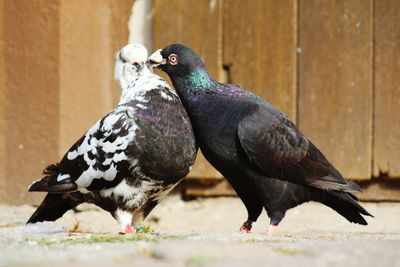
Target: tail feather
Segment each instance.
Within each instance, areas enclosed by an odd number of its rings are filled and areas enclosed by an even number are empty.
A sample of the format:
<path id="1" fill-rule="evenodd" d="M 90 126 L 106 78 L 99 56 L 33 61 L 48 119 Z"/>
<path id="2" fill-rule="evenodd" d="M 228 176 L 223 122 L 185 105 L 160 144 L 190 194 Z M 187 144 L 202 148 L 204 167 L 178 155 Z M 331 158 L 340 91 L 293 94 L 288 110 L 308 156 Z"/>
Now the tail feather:
<path id="1" fill-rule="evenodd" d="M 46 176 L 39 180 L 34 181 L 29 187 L 28 190 L 31 192 L 39 192 L 60 193 L 64 193 L 73 191 L 77 190 L 77 186 L 74 182 L 69 176 L 68 174 L 63 174 L 67 176 L 60 181 L 57 179 L 60 173 L 59 166 L 54 164 L 49 166 L 42 171 Z"/>
<path id="2" fill-rule="evenodd" d="M 309 184 L 314 187 L 328 191 L 341 191 L 351 193 L 357 192 L 361 192 L 362 191 L 360 187 L 355 183 L 351 181 L 345 181 L 345 183 L 339 183 L 335 181 L 333 181 L 329 180 L 330 176 L 325 176 Z"/>
<path id="3" fill-rule="evenodd" d="M 357 223 L 363 225 L 368 225 L 367 221 L 364 219 L 362 215 L 373 217 L 370 213 L 363 208 L 357 201 L 357 198 L 353 195 L 349 193 L 341 192 L 323 192 L 318 201 L 328 206 L 333 209 L 348 220 L 353 223 Z"/>
<path id="4" fill-rule="evenodd" d="M 34 182 L 28 187 L 29 192 L 43 192 L 56 193 L 60 193 L 71 192 L 77 190 L 77 185 L 74 183 L 70 181 L 65 181 L 56 183 L 55 184 L 53 180 L 54 180 L 53 176 L 49 176 L 45 177 L 40 180 Z"/>
<path id="5" fill-rule="evenodd" d="M 73 208 L 74 208 L 82 202 L 80 201 L 71 199 L 65 194 L 56 194 L 48 193 L 45 198 L 41 204 L 37 209 L 31 216 L 27 222 L 27 224 L 32 223 L 47 221 L 54 221 L 63 216 L 64 213 Z"/>

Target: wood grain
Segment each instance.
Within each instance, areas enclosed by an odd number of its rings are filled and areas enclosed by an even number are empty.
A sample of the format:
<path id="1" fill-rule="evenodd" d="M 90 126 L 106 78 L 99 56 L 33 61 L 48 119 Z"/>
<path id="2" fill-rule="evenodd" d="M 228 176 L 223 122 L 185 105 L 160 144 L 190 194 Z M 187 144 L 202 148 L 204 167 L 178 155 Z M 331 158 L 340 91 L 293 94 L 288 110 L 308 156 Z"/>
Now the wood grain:
<path id="1" fill-rule="evenodd" d="M 295 122 L 297 110 L 296 70 L 297 22 L 297 1 L 293 0 L 287 1 L 276 0 L 260 1 L 254 0 L 244 1 L 225 1 L 224 14 L 224 29 L 223 62 L 229 69 L 230 82 L 240 85 L 256 93 L 289 115 Z"/>
<path id="2" fill-rule="evenodd" d="M 183 181 L 181 190 L 184 198 L 190 199 L 194 197 L 206 197 L 229 196 L 237 196 L 235 192 L 226 179 L 222 180 L 218 179 L 192 179 Z M 362 193 L 356 196 L 362 201 L 400 201 L 400 180 L 392 179 L 374 179 L 372 180 L 367 180 L 359 182 L 360 187 L 362 188 Z"/>
<path id="3" fill-rule="evenodd" d="M 301 51 L 299 61 L 299 124 L 301 129 L 322 151 L 327 157 L 342 173 L 346 178 L 359 179 L 367 179 L 371 177 L 372 123 L 372 1 L 359 0 L 347 1 L 334 1 L 300 0 L 299 13 L 300 47 Z"/>
<path id="4" fill-rule="evenodd" d="M 220 48 L 221 42 L 222 19 L 221 21 L 222 4 L 221 0 L 210 1 L 208 0 L 189 0 L 185 1 L 177 0 L 154 0 L 153 5 L 153 50 L 159 49 L 173 43 L 182 43 L 191 47 L 196 53 L 202 57 L 209 71 L 216 79 L 221 81 L 223 74 L 221 61 L 222 59 Z M 203 155 L 199 153 L 195 164 L 188 177 L 195 178 L 213 178 L 217 177 L 222 178 L 222 175 L 211 166 L 205 159 Z M 171 80 L 163 73 L 158 71 L 157 74 L 162 75 L 167 81 Z"/>
<path id="5" fill-rule="evenodd" d="M 5 187 L 1 189 L 1 201 L 8 203 L 24 203 L 36 201 L 42 198 L 41 194 L 28 193 L 27 188 L 32 181 L 39 178 L 44 167 L 48 164 L 58 160 L 57 151 L 59 140 L 59 118 L 58 114 L 59 108 L 59 94 L 58 90 L 59 80 L 58 72 L 59 40 L 59 18 L 58 13 L 60 5 L 60 1 L 33 0 L 35 1 L 14 0 L 16 1 L 4 1 L 3 11 L 4 15 L 3 23 L 4 51 L 5 76 L 4 101 L 4 126 L 6 130 L 4 134 L 6 159 L 5 166 Z"/>
<path id="6" fill-rule="evenodd" d="M 375 65 L 374 80 L 374 93 L 375 97 L 374 106 L 374 125 L 373 172 L 375 176 L 384 175 L 390 177 L 400 177 L 400 114 L 399 110 L 400 100 L 400 24 L 399 16 L 400 12 L 400 1 L 381 0 L 375 2 L 375 23 L 374 27 L 375 39 L 375 52 L 374 61 Z"/>
<path id="7" fill-rule="evenodd" d="M 114 80 L 114 65 L 116 52 L 127 43 L 128 39 L 127 21 L 131 12 L 132 0 L 122 0 L 117 2 L 110 0 L 89 0 L 85 1 L 73 0 L 61 0 L 59 36 L 60 34 L 60 51 L 59 56 L 60 80 L 59 84 L 60 100 L 60 139 L 59 156 L 62 157 L 65 152 L 80 137 L 99 119 L 111 111 L 118 102 L 121 92 L 118 82 Z"/>
<path id="8" fill-rule="evenodd" d="M 5 79 L 4 50 L 4 1 L 0 1 L 0 199 L 4 199 L 7 193 L 6 186 L 6 171 L 5 173 L 6 158 L 7 158 L 5 150 L 6 145 L 5 140 L 5 112 L 4 108 L 5 104 Z"/>
<path id="9" fill-rule="evenodd" d="M 177 0 L 154 0 L 153 5 L 153 14 L 154 18 L 153 25 L 153 50 L 159 49 L 173 43 L 182 43 L 187 45 L 193 49 L 204 61 L 209 71 L 215 78 L 219 78 L 222 70 L 221 65 L 221 55 L 219 47 L 221 39 L 220 35 L 221 27 L 221 19 L 222 1 L 196 0 L 189 0 L 185 1 Z"/>

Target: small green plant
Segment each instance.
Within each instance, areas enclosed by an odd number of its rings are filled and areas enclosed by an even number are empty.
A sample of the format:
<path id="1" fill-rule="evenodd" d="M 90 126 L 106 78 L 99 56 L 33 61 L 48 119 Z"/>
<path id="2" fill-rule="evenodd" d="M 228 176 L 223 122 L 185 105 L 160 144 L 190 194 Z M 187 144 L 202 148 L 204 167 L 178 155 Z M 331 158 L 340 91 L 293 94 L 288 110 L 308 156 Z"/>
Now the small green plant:
<path id="1" fill-rule="evenodd" d="M 145 225 L 141 225 L 135 228 L 136 229 L 136 233 L 152 233 L 154 232 L 152 228 L 150 227 L 152 226 Z"/>
<path id="2" fill-rule="evenodd" d="M 111 243 L 134 242 L 140 241 L 149 242 L 158 242 L 164 239 L 182 239 L 188 236 L 186 235 L 172 235 L 153 233 L 148 234 L 144 233 L 137 233 L 129 235 L 92 235 L 92 234 L 82 237 L 73 238 L 69 237 L 65 239 L 58 240 L 52 239 L 41 239 L 37 240 L 33 239 L 25 239 L 26 242 L 32 242 L 39 245 L 66 244 L 84 244 L 107 243 Z M 146 227 L 144 230 L 146 231 Z"/>
<path id="3" fill-rule="evenodd" d="M 287 255 L 291 255 L 306 254 L 306 251 L 301 249 L 296 248 L 282 247 L 272 247 L 272 250 L 279 253 Z"/>
<path id="4" fill-rule="evenodd" d="M 190 257 L 185 260 L 185 264 L 191 266 L 201 266 L 216 260 L 216 257 L 207 255 L 198 255 Z"/>

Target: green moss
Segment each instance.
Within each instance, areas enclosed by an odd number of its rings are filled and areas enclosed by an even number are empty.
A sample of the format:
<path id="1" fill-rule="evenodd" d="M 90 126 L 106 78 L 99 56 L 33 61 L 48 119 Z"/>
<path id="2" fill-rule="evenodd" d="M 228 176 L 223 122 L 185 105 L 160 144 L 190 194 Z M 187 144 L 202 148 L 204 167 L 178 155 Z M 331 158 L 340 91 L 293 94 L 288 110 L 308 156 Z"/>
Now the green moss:
<path id="1" fill-rule="evenodd" d="M 280 247 L 272 247 L 272 250 L 279 253 L 286 255 L 291 255 L 306 254 L 306 251 L 301 249 L 296 248 Z"/>
<path id="2" fill-rule="evenodd" d="M 205 255 L 195 255 L 197 256 L 193 256 L 186 259 L 185 262 L 186 265 L 195 266 L 201 266 L 216 260 L 216 257 Z"/>
<path id="3" fill-rule="evenodd" d="M 159 240 L 158 237 L 150 236 L 139 234 L 131 234 L 133 235 L 129 235 L 125 236 L 124 235 L 114 236 L 100 236 L 94 235 L 87 238 L 65 239 L 67 240 L 62 241 L 62 243 L 75 244 L 84 244 L 105 243 L 117 243 L 126 242 L 139 241 L 154 242 Z"/>
<path id="4" fill-rule="evenodd" d="M 20 226 L 24 224 L 20 222 L 11 222 L 9 223 L 2 224 L 1 223 L 0 228 L 6 228 Z"/>
<path id="5" fill-rule="evenodd" d="M 242 242 L 247 243 L 259 243 L 260 241 L 254 238 L 245 238 L 247 239 L 243 239 Z"/>
<path id="6" fill-rule="evenodd" d="M 92 235 L 84 237 L 74 238 L 69 238 L 60 240 L 44 239 L 37 240 L 25 239 L 26 242 L 34 242 L 40 245 L 65 244 L 85 244 L 106 243 L 111 243 L 134 242 L 142 241 L 147 242 L 158 242 L 164 239 L 182 239 L 187 237 L 187 235 L 176 235 L 156 234 L 152 234 L 136 233 L 129 235 Z"/>

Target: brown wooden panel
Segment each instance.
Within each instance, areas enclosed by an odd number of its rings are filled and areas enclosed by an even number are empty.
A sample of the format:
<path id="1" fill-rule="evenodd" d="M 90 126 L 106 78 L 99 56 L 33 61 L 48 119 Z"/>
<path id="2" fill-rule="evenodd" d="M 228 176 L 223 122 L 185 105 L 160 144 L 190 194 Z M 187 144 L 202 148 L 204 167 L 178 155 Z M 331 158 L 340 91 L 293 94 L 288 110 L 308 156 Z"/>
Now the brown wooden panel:
<path id="1" fill-rule="evenodd" d="M 256 0 L 242 1 L 226 0 L 224 4 L 224 56 L 223 61 L 224 65 L 229 67 L 229 77 L 231 82 L 241 85 L 263 97 L 271 103 L 285 112 L 296 122 L 296 107 L 297 103 L 296 82 L 297 2 L 293 0 L 288 1 L 274 0 L 260 1 Z"/>
<path id="2" fill-rule="evenodd" d="M 4 9 L 4 0 L 0 0 L 0 199 L 5 199 L 4 194 L 6 194 L 6 179 L 5 174 L 6 176 L 5 169 L 6 159 L 5 148 L 6 146 L 4 137 L 5 131 L 5 123 L 4 119 L 5 115 L 4 110 L 5 101 L 4 103 L 5 93 L 5 78 L 4 73 L 5 69 L 4 64 Z"/>
<path id="3" fill-rule="evenodd" d="M 227 196 L 236 196 L 236 191 L 231 187 L 226 179 L 222 180 L 218 179 L 191 179 L 183 182 L 182 185 L 181 191 L 184 197 L 189 199 L 193 197 L 204 197 Z M 371 180 L 360 181 L 359 184 L 363 190 L 362 193 L 356 196 L 362 201 L 400 201 L 400 180 L 390 179 L 373 179 Z"/>
<path id="4" fill-rule="evenodd" d="M 209 71 L 217 80 L 221 74 L 221 67 L 220 63 L 221 59 L 219 48 L 220 42 L 221 22 L 222 0 L 188 0 L 184 1 L 178 0 L 154 0 L 153 5 L 153 14 L 154 18 L 153 25 L 153 50 L 161 48 L 173 43 L 183 43 L 189 46 L 198 54 L 202 57 Z"/>
<path id="5" fill-rule="evenodd" d="M 375 98 L 374 115 L 374 146 L 373 150 L 374 174 L 376 176 L 383 174 L 390 177 L 400 177 L 400 113 L 399 111 L 400 97 L 400 21 L 399 17 L 400 11 L 400 1 L 380 0 L 375 2 L 375 19 L 374 23 L 375 43 L 375 55 L 374 92 Z"/>
<path id="6" fill-rule="evenodd" d="M 2 201 L 10 203 L 25 203 L 40 199 L 40 194 L 27 193 L 27 189 L 32 180 L 40 177 L 42 169 L 48 164 L 58 159 L 57 154 L 59 131 L 58 125 L 59 95 L 57 90 L 59 85 L 58 68 L 59 45 L 58 40 L 59 17 L 58 15 L 60 1 L 35 0 L 31 1 L 17 0 L 13 1 L 4 1 L 3 35 L 4 45 L 5 82 L 4 117 L 5 135 L 4 135 L 6 159 L 5 167 L 6 181 L 2 196 Z"/>
<path id="7" fill-rule="evenodd" d="M 153 5 L 153 50 L 159 49 L 173 43 L 183 43 L 189 46 L 202 57 L 210 73 L 217 79 L 221 80 L 223 74 L 222 70 L 220 44 L 221 46 L 221 38 L 222 22 L 221 18 L 222 4 L 222 0 L 188 0 L 184 1 L 178 0 L 154 0 Z M 189 176 L 206 178 L 217 177 L 222 177 L 219 173 L 207 163 L 203 156 L 200 154 L 197 159 L 194 167 Z M 164 73 L 156 72 L 168 80 L 169 80 Z"/>
<path id="8" fill-rule="evenodd" d="M 345 1 L 335 1 L 301 0 L 299 4 L 299 33 L 301 51 L 299 61 L 299 124 L 301 129 L 324 153 L 328 158 L 342 173 L 347 178 L 363 179 L 371 177 L 372 123 L 372 1 L 361 0 Z"/>
<path id="9" fill-rule="evenodd" d="M 111 0 L 88 0 L 84 1 L 76 0 L 61 0 L 62 6 L 60 13 L 60 129 L 60 147 L 59 152 L 60 158 L 70 146 L 90 127 L 99 119 L 113 109 L 119 99 L 121 92 L 120 86 L 114 79 L 114 71 L 115 53 L 128 42 L 128 29 L 127 24 L 131 11 L 133 1 L 125 0 L 116 2 Z"/>
<path id="10" fill-rule="evenodd" d="M 115 53 L 121 49 L 128 42 L 129 36 L 128 22 L 131 16 L 132 7 L 135 1 L 136 0 L 107 0 L 110 10 L 109 10 L 111 18 L 110 24 L 108 25 L 110 36 L 108 37 L 110 42 L 111 48 L 112 53 L 106 56 L 112 61 L 112 71 L 114 71 Z M 114 81 L 114 72 L 112 72 L 110 76 L 106 77 L 113 81 L 110 89 L 112 97 L 112 105 L 116 104 L 119 100 L 121 95 L 120 84 Z"/>
<path id="11" fill-rule="evenodd" d="M 110 0 L 94 1 L 60 0 L 56 1 L 38 0 L 27 1 L 17 0 L 15 1 L 0 1 L 0 150 L 0 201 L 8 203 L 38 203 L 44 194 L 28 193 L 27 189 L 32 180 L 42 177 L 41 170 L 51 163 L 57 162 L 68 147 L 93 123 L 112 108 L 121 93 L 119 87 L 113 79 L 115 51 L 128 41 L 127 23 L 133 0 L 116 1 Z"/>
<path id="12" fill-rule="evenodd" d="M 373 179 L 371 180 L 363 181 L 359 183 L 362 189 L 362 193 L 356 196 L 362 201 L 400 201 L 400 180 L 392 179 Z"/>

